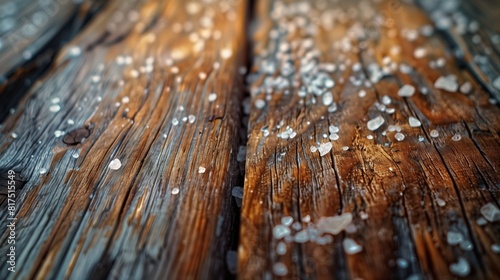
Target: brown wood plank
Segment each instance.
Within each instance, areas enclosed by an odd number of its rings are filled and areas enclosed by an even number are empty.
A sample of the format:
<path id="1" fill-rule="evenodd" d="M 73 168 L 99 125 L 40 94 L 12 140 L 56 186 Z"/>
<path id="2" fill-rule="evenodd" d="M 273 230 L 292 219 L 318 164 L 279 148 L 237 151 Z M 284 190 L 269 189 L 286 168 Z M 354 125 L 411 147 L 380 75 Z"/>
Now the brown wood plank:
<path id="1" fill-rule="evenodd" d="M 485 222 L 480 209 L 489 203 L 498 208 L 500 180 L 500 109 L 491 103 L 489 94 L 470 68 L 461 68 L 443 39 L 433 28 L 429 16 L 413 4 L 396 1 L 380 1 L 379 5 L 367 1 L 258 1 L 257 9 L 253 69 L 250 75 L 251 107 L 239 249 L 239 272 L 242 280 L 282 276 L 287 279 L 406 279 L 410 277 L 449 279 L 461 277 L 473 279 L 494 279 L 500 277 L 498 246 L 500 239 L 499 222 Z M 456 81 L 445 81 L 444 86 L 469 83 L 471 90 L 444 90 L 436 81 L 451 74 L 456 76 Z M 346 223 L 350 213 L 353 220 L 349 226 L 324 226 L 325 218 L 341 215 Z M 368 128 L 368 122 L 380 116 L 385 122 L 372 132 Z M 401 96 L 397 93 L 406 85 L 416 88 L 412 96 Z M 314 149 L 331 142 L 332 149 L 323 156 Z M 335 108 L 329 105 L 328 90 L 332 93 Z M 344 230 L 337 234 L 324 233 L 331 228 Z M 409 124 L 410 117 L 416 118 L 421 125 Z M 330 78 L 336 84 L 329 90 Z M 352 246 L 351 239 L 360 246 Z M 491 54 L 493 61 L 499 57 Z"/>
<path id="2" fill-rule="evenodd" d="M 86 279 L 90 278 L 131 279 L 170 278 L 179 279 L 227 277 L 226 255 L 235 241 L 237 211 L 231 195 L 231 188 L 239 183 L 236 157 L 239 141 L 241 83 L 239 72 L 244 52 L 245 1 L 198 2 L 186 5 L 185 1 L 115 1 L 110 2 L 77 37 L 62 49 L 48 73 L 34 84 L 15 112 L 3 124 L 0 136 L 0 171 L 14 170 L 24 178 L 24 187 L 16 191 L 16 273 L 0 270 L 0 279 Z M 7 240 L 9 232 L 4 226 L 0 240 L 0 255 L 5 256 L 10 249 Z M 7 224 L 8 206 L 5 200 L 0 211 L 2 224 Z M 109 166 L 118 159 L 122 166 L 115 171 Z M 217 95 L 215 100 L 209 98 L 213 92 Z"/>

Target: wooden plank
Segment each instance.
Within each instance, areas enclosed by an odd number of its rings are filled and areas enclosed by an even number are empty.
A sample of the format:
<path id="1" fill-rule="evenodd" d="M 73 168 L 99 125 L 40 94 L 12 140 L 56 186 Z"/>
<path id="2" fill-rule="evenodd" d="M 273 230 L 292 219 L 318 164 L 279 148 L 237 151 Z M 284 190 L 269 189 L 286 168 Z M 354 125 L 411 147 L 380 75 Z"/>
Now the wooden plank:
<path id="1" fill-rule="evenodd" d="M 498 247 L 500 243 L 499 222 L 485 222 L 480 209 L 489 203 L 498 208 L 500 180 L 500 137 L 500 109 L 489 102 L 490 97 L 469 68 L 460 68 L 444 41 L 435 31 L 428 16 L 414 4 L 382 0 L 378 5 L 365 1 L 258 1 L 257 9 L 253 68 L 249 78 L 251 99 L 244 193 L 238 254 L 241 279 L 256 279 L 270 277 L 293 279 L 406 279 L 410 277 L 449 279 L 460 277 L 475 279 L 494 279 L 500 277 Z M 466 84 L 462 89 L 442 89 L 446 86 Z M 370 119 L 384 120 L 378 129 Z M 330 105 L 328 90 L 332 93 L 334 105 Z M 317 150 L 326 149 L 324 157 Z M 327 230 L 342 232 L 330 235 Z"/>
<path id="2" fill-rule="evenodd" d="M 15 112 L 4 122 L 0 136 L 0 171 L 15 170 L 24 180 L 24 188 L 16 190 L 16 273 L 0 270 L 0 279 L 47 279 L 78 278 L 141 279 L 158 278 L 187 279 L 207 277 L 227 277 L 226 254 L 235 243 L 237 211 L 231 195 L 231 188 L 239 182 L 236 158 L 240 120 L 238 100 L 241 96 L 239 70 L 244 52 L 245 1 L 198 2 L 187 5 L 182 1 L 114 1 L 110 2 L 84 30 L 61 51 L 45 77 L 34 84 Z M 0 255 L 5 256 L 10 249 L 7 240 L 9 232 L 4 226 L 1 237 Z M 0 211 L 2 224 L 7 224 L 8 208 L 5 200 Z M 122 167 L 117 168 L 116 160 L 120 160 Z"/>

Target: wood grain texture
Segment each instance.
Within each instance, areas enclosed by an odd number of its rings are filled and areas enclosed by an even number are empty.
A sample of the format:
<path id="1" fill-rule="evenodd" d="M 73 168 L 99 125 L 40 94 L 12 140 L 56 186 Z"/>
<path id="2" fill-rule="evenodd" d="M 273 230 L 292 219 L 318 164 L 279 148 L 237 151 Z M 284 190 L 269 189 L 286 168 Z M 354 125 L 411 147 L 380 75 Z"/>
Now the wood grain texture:
<path id="1" fill-rule="evenodd" d="M 404 279 L 410 277 L 422 277 L 430 279 L 459 279 L 455 264 L 462 258 L 471 267 L 464 277 L 471 279 L 495 279 L 500 277 L 500 257 L 491 247 L 500 242 L 500 228 L 498 222 L 482 225 L 480 208 L 490 202 L 498 207 L 500 191 L 500 137 L 500 109 L 489 101 L 490 97 L 469 67 L 462 68 L 440 35 L 432 27 L 430 17 L 414 4 L 396 1 L 310 1 L 258 1 L 253 38 L 253 68 L 249 78 L 252 103 L 249 126 L 245 180 L 238 254 L 239 274 L 242 279 L 280 278 L 297 279 Z M 321 217 L 335 216 L 342 213 L 353 213 L 353 224 L 327 244 L 322 244 L 306 230 L 310 241 L 294 241 L 299 230 L 293 229 L 284 241 L 273 236 L 273 230 L 288 215 L 302 228 L 314 229 Z M 309 90 L 321 71 L 336 82 L 331 90 L 336 106 L 336 111 L 322 104 L 324 97 L 304 92 Z M 458 84 L 470 83 L 472 89 L 466 94 L 439 89 L 434 86 L 437 78 L 454 74 Z M 363 247 L 358 254 L 347 254 L 342 246 L 347 237 Z M 467 243 L 451 246 L 447 240 L 448 232 L 459 233 Z M 367 129 L 367 122 L 378 116 L 384 118 L 384 124 L 374 132 Z M 332 143 L 332 150 L 324 156 L 310 150 L 322 143 Z M 402 97 L 397 94 L 403 85 L 412 85 L 416 90 L 414 96 Z M 339 127 L 339 140 L 327 139 L 331 125 Z M 296 133 L 295 137 L 279 138 L 289 127 Z M 422 126 L 409 126 L 409 117 L 418 119 Z M 397 140 L 398 129 L 405 136 L 401 142 Z M 430 136 L 433 129 L 439 133 L 438 137 Z M 424 55 L 414 51 L 424 47 Z M 333 69 L 324 63 L 332 63 L 337 67 Z M 499 57 L 493 52 L 491 62 Z M 435 62 L 442 57 L 444 63 Z"/>
<path id="2" fill-rule="evenodd" d="M 15 170 L 22 177 L 24 187 L 16 192 L 17 216 L 16 244 L 17 268 L 13 274 L 4 269 L 0 271 L 0 279 L 148 279 L 152 278 L 189 279 L 228 277 L 226 254 L 235 241 L 235 220 L 238 214 L 231 195 L 231 188 L 238 183 L 236 156 L 239 140 L 241 84 L 239 70 L 244 54 L 245 1 L 203 2 L 195 6 L 185 5 L 184 1 L 115 1 L 109 2 L 78 36 L 62 49 L 47 74 L 33 85 L 16 110 L 3 124 L 0 136 L 0 171 Z M 5 242 L 8 234 L 4 227 L 0 240 L 0 254 L 5 257 L 9 245 Z M 113 159 L 120 159 L 122 166 L 117 171 L 108 167 Z M 7 211 L 5 200 L 1 209 L 1 222 L 6 224 Z M 210 93 L 217 93 L 216 101 L 209 102 Z"/>

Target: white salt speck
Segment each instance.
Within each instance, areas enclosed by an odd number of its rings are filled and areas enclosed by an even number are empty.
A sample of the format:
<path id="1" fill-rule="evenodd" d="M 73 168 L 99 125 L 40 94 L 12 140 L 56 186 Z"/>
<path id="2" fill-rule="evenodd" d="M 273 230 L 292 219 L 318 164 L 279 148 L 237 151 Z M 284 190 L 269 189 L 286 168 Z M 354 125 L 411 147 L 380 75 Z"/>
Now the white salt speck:
<path id="1" fill-rule="evenodd" d="M 310 215 L 307 215 L 303 217 L 302 220 L 303 222 L 308 223 L 312 220 L 311 219 Z"/>
<path id="2" fill-rule="evenodd" d="M 333 102 L 333 96 L 332 92 L 328 91 L 322 96 L 322 101 L 325 106 L 330 106 Z"/>
<path id="3" fill-rule="evenodd" d="M 276 253 L 279 255 L 283 255 L 286 254 L 287 250 L 287 247 L 285 243 L 283 242 L 279 242 L 276 249 Z"/>
<path id="4" fill-rule="evenodd" d="M 449 266 L 450 272 L 451 272 L 455 275 L 462 277 L 468 276 L 470 272 L 470 266 L 466 259 L 461 257 L 458 261 L 457 263 L 454 263 Z"/>
<path id="5" fill-rule="evenodd" d="M 278 225 L 273 228 L 273 235 L 275 239 L 281 239 L 285 237 L 286 236 L 290 235 L 291 231 L 289 228 L 289 227 L 282 225 Z"/>
<path id="6" fill-rule="evenodd" d="M 500 220 L 500 211 L 497 207 L 497 206 L 492 203 L 487 203 L 487 204 L 481 207 L 480 211 L 484 218 L 490 222 L 495 222 Z"/>
<path id="7" fill-rule="evenodd" d="M 467 81 L 467 82 L 464 83 L 464 84 L 460 86 L 460 92 L 464 94 L 468 94 L 472 89 L 472 87 L 471 83 Z"/>
<path id="8" fill-rule="evenodd" d="M 373 135 L 367 135 L 366 138 L 370 140 L 373 140 L 374 139 Z"/>
<path id="9" fill-rule="evenodd" d="M 289 216 L 286 216 L 281 218 L 281 223 L 286 226 L 290 226 L 293 222 L 293 217 Z"/>
<path id="10" fill-rule="evenodd" d="M 459 87 L 457 82 L 455 76 L 451 75 L 447 76 L 442 76 L 437 79 L 434 84 L 435 88 L 445 90 L 451 92 L 455 92 L 458 90 L 458 86 Z"/>
<path id="11" fill-rule="evenodd" d="M 101 77 L 97 75 L 95 75 L 91 77 L 92 82 L 94 83 L 98 83 L 101 79 Z"/>
<path id="12" fill-rule="evenodd" d="M 55 137 L 57 138 L 63 135 L 64 135 L 64 131 L 56 130 L 54 133 Z"/>
<path id="13" fill-rule="evenodd" d="M 220 51 L 220 55 L 223 59 L 227 59 L 231 57 L 232 55 L 232 51 L 233 50 L 225 48 L 227 49 L 223 49 Z"/>
<path id="14" fill-rule="evenodd" d="M 200 166 L 198 169 L 198 173 L 202 174 L 205 173 L 206 169 L 205 167 Z"/>
<path id="15" fill-rule="evenodd" d="M 68 119 L 67 122 L 68 125 L 73 125 L 74 124 L 74 120 L 70 119 Z"/>
<path id="16" fill-rule="evenodd" d="M 464 241 L 460 243 L 460 248 L 465 251 L 471 251 L 473 248 L 473 246 L 471 242 L 467 240 Z"/>
<path id="17" fill-rule="evenodd" d="M 343 151 L 345 151 L 349 150 L 349 147 L 347 146 L 343 146 L 342 150 L 343 148 Z"/>
<path id="18" fill-rule="evenodd" d="M 415 92 L 415 88 L 411 85 L 405 85 L 399 89 L 398 94 L 399 96 L 404 97 L 408 97 L 413 96 Z"/>
<path id="19" fill-rule="evenodd" d="M 54 112 L 54 113 L 60 111 L 61 107 L 59 106 L 61 105 L 56 104 L 52 105 L 49 107 L 49 111 Z"/>
<path id="20" fill-rule="evenodd" d="M 500 76 L 498 77 L 494 80 L 492 84 L 493 84 L 493 85 L 496 89 L 500 90 Z"/>
<path id="21" fill-rule="evenodd" d="M 262 109 L 264 108 L 266 104 L 264 100 L 260 99 L 257 99 L 255 102 L 255 107 L 258 109 Z"/>
<path id="22" fill-rule="evenodd" d="M 379 116 L 375 118 L 368 121 L 367 123 L 367 127 L 369 130 L 374 131 L 378 129 L 385 121 L 383 117 L 381 116 Z"/>
<path id="23" fill-rule="evenodd" d="M 361 90 L 358 92 L 358 96 L 361 98 L 365 97 L 366 95 L 366 91 L 365 90 Z"/>
<path id="24" fill-rule="evenodd" d="M 447 204 L 446 203 L 443 199 L 437 198 L 436 197 L 436 201 L 438 205 L 438 206 L 443 207 Z"/>
<path id="25" fill-rule="evenodd" d="M 130 100 L 129 97 L 126 96 L 122 98 L 121 101 L 124 105 L 125 104 L 129 103 Z"/>
<path id="26" fill-rule="evenodd" d="M 384 95 L 381 100 L 384 105 L 390 105 L 392 101 L 390 97 L 386 95 Z"/>
<path id="27" fill-rule="evenodd" d="M 120 169 L 122 165 L 120 160 L 118 159 L 114 159 L 110 162 L 109 167 L 112 170 L 116 170 Z"/>
<path id="28" fill-rule="evenodd" d="M 76 159 L 79 158 L 79 154 L 76 152 L 72 154 L 72 157 Z"/>
<path id="29" fill-rule="evenodd" d="M 414 49 L 414 57 L 418 59 L 425 57 L 427 53 L 426 49 L 422 47 L 421 47 Z"/>
<path id="30" fill-rule="evenodd" d="M 479 226 L 482 226 L 487 224 L 486 218 L 485 220 L 483 217 L 481 217 L 477 219 L 476 222 Z"/>
<path id="31" fill-rule="evenodd" d="M 349 238 L 345 238 L 343 241 L 343 246 L 345 253 L 351 255 L 356 254 L 362 251 L 362 246 L 361 246 L 354 241 L 353 239 Z"/>
<path id="32" fill-rule="evenodd" d="M 174 196 L 175 195 L 179 193 L 179 188 L 173 188 L 171 192 Z"/>
<path id="33" fill-rule="evenodd" d="M 333 146 L 331 142 L 325 142 L 327 143 L 322 143 L 318 148 L 318 150 L 320 154 L 320 156 L 323 156 L 329 153 L 331 150 Z"/>
<path id="34" fill-rule="evenodd" d="M 407 268 L 409 263 L 408 262 L 406 259 L 402 258 L 399 258 L 396 260 L 398 267 L 403 268 Z"/>
<path id="35" fill-rule="evenodd" d="M 288 270 L 285 264 L 278 262 L 273 265 L 273 271 L 275 275 L 280 276 L 286 276 L 288 272 Z"/>
<path id="36" fill-rule="evenodd" d="M 460 141 L 461 139 L 461 135 L 457 133 L 453 135 L 452 138 L 453 141 Z"/>
<path id="37" fill-rule="evenodd" d="M 210 102 L 214 102 L 217 98 L 217 94 L 215 93 L 211 93 L 210 95 L 209 93 L 208 101 Z"/>
<path id="38" fill-rule="evenodd" d="M 399 141 L 403 141 L 405 137 L 404 134 L 403 134 L 399 132 L 397 133 L 396 133 L 394 137 L 395 137 L 395 139 Z"/>
<path id="39" fill-rule="evenodd" d="M 417 119 L 413 117 L 409 117 L 409 125 L 412 127 L 419 127 L 421 126 L 421 122 Z"/>
<path id="40" fill-rule="evenodd" d="M 329 139 L 335 141 L 339 139 L 339 135 L 336 133 L 332 133 L 329 137 Z"/>
<path id="41" fill-rule="evenodd" d="M 73 46 L 69 48 L 69 52 L 70 56 L 71 56 L 75 57 L 80 55 L 82 51 L 80 47 L 76 46 Z"/>
<path id="42" fill-rule="evenodd" d="M 47 173 L 47 169 L 43 168 L 42 167 L 39 171 L 40 175 L 41 173 L 42 175 Z"/>
<path id="43" fill-rule="evenodd" d="M 456 245 L 461 243 L 463 240 L 463 236 L 462 234 L 458 232 L 448 231 L 447 236 L 447 240 L 448 244 L 452 245 Z"/>
<path id="44" fill-rule="evenodd" d="M 347 227 L 352 221 L 352 214 L 350 213 L 345 213 L 339 216 L 325 217 L 321 217 L 318 222 L 317 224 L 317 228 L 321 231 L 327 233 L 329 233 L 335 235 L 339 233 Z"/>
<path id="45" fill-rule="evenodd" d="M 189 115 L 188 118 L 189 123 L 194 123 L 194 122 L 196 119 L 197 118 L 193 115 Z"/>
<path id="46" fill-rule="evenodd" d="M 177 118 L 174 118 L 172 121 L 172 125 L 176 126 L 177 124 L 178 126 L 179 122 Z"/>
<path id="47" fill-rule="evenodd" d="M 316 146 L 311 146 L 310 149 L 311 152 L 314 153 L 318 151 L 316 150 L 318 150 Z"/>
<path id="48" fill-rule="evenodd" d="M 439 132 L 436 130 L 431 130 L 430 135 L 431 137 L 435 138 L 439 136 Z"/>
<path id="49" fill-rule="evenodd" d="M 18 137 L 17 133 L 13 132 L 14 133 L 11 133 L 12 138 L 16 139 Z"/>
<path id="50" fill-rule="evenodd" d="M 60 98 L 56 97 L 57 98 L 54 98 L 50 101 L 54 104 L 56 104 L 60 102 Z"/>
<path id="51" fill-rule="evenodd" d="M 296 233 L 293 240 L 297 243 L 304 243 L 308 241 L 309 239 L 308 232 L 307 230 L 303 230 Z"/>
<path id="52" fill-rule="evenodd" d="M 500 253 L 500 245 L 498 244 L 492 244 L 491 246 L 491 250 L 495 253 L 497 254 Z"/>

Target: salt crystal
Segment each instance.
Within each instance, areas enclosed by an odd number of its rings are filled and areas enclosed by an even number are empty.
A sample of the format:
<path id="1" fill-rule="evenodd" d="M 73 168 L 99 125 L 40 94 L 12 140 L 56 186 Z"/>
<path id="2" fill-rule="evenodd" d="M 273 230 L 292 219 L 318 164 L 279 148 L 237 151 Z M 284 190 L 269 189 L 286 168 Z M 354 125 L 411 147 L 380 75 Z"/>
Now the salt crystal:
<path id="1" fill-rule="evenodd" d="M 491 246 L 491 250 L 495 253 L 499 254 L 500 252 L 500 245 L 498 244 L 492 244 Z"/>
<path id="2" fill-rule="evenodd" d="M 471 242 L 467 240 L 464 241 L 460 243 L 460 248 L 465 251 L 471 251 L 473 248 L 473 246 Z"/>
<path id="3" fill-rule="evenodd" d="M 487 224 L 487 223 L 486 219 L 485 219 L 481 217 L 477 219 L 476 222 L 479 226 L 482 226 Z"/>
<path id="4" fill-rule="evenodd" d="M 447 204 L 446 203 L 443 199 L 437 198 L 436 200 L 437 204 L 441 207 L 443 207 Z"/>
<path id="5" fill-rule="evenodd" d="M 289 227 L 282 225 L 278 225 L 273 228 L 273 235 L 275 239 L 281 239 L 291 234 L 291 229 L 290 231 Z"/>
<path id="6" fill-rule="evenodd" d="M 273 265 L 273 271 L 275 275 L 280 276 L 286 276 L 288 272 L 287 266 L 282 263 L 278 262 Z"/>
<path id="7" fill-rule="evenodd" d="M 453 141 L 460 141 L 461 139 L 461 135 L 457 133 L 453 135 L 452 138 Z"/>
<path id="8" fill-rule="evenodd" d="M 347 227 L 352 221 L 352 214 L 350 213 L 345 213 L 339 216 L 325 217 L 321 217 L 317 224 L 317 228 L 321 231 L 327 233 L 329 233 L 335 235 L 339 233 Z"/>
<path id="9" fill-rule="evenodd" d="M 210 102 L 214 102 L 217 98 L 217 94 L 215 93 L 211 93 L 210 95 L 209 93 L 208 101 Z"/>
<path id="10" fill-rule="evenodd" d="M 264 108 L 266 104 L 264 100 L 260 99 L 256 99 L 258 100 L 255 100 L 255 107 L 258 109 L 262 109 Z"/>
<path id="11" fill-rule="evenodd" d="M 425 57 L 427 53 L 426 49 L 422 47 L 421 47 L 414 49 L 414 57 L 418 59 Z"/>
<path id="12" fill-rule="evenodd" d="M 500 90 L 500 76 L 498 77 L 493 81 L 493 85 L 496 89 Z"/>
<path id="13" fill-rule="evenodd" d="M 194 115 L 189 115 L 188 117 L 189 123 L 194 123 L 194 122 L 196 118 Z"/>
<path id="14" fill-rule="evenodd" d="M 69 48 L 69 52 L 70 56 L 71 56 L 75 57 L 80 55 L 82 51 L 80 47 L 76 46 L 73 46 Z"/>
<path id="15" fill-rule="evenodd" d="M 63 133 L 65 132 L 58 130 L 56 130 L 54 133 L 55 137 L 57 138 L 65 134 Z"/>
<path id="16" fill-rule="evenodd" d="M 54 113 L 60 111 L 61 107 L 59 106 L 61 105 L 56 104 L 52 105 L 49 107 L 49 111 L 54 112 Z"/>
<path id="17" fill-rule="evenodd" d="M 16 139 L 18 137 L 17 133 L 13 132 L 14 133 L 11 133 L 12 138 Z"/>
<path id="18" fill-rule="evenodd" d="M 457 232 L 449 231 L 447 234 L 447 240 L 448 244 L 452 245 L 456 245 L 462 242 L 463 240 L 463 236 L 461 233 Z"/>
<path id="19" fill-rule="evenodd" d="M 112 170 L 116 170 L 120 169 L 122 165 L 120 160 L 118 159 L 114 159 L 110 162 L 109 167 Z"/>
<path id="20" fill-rule="evenodd" d="M 76 159 L 79 158 L 79 154 L 75 152 L 75 153 L 72 154 L 72 157 Z"/>
<path id="21" fill-rule="evenodd" d="M 298 243 L 304 243 L 308 241 L 308 239 L 309 239 L 307 230 L 303 230 L 296 233 L 296 235 L 294 237 L 294 241 Z"/>
<path id="22" fill-rule="evenodd" d="M 384 95 L 381 100 L 383 101 L 381 102 L 385 105 L 390 105 L 392 101 L 390 97 L 386 95 Z"/>
<path id="23" fill-rule="evenodd" d="M 335 141 L 339 139 L 339 135 L 336 133 L 332 133 L 329 137 L 329 139 Z"/>
<path id="24" fill-rule="evenodd" d="M 285 243 L 283 242 L 279 242 L 276 249 L 276 253 L 279 255 L 285 255 L 287 251 L 287 247 Z"/>
<path id="25" fill-rule="evenodd" d="M 405 85 L 399 89 L 398 94 L 399 96 L 404 97 L 408 97 L 413 96 L 415 92 L 415 88 L 411 85 Z"/>
<path id="26" fill-rule="evenodd" d="M 129 103 L 130 100 L 129 97 L 126 96 L 122 98 L 121 101 L 124 105 L 125 104 Z"/>
<path id="27" fill-rule="evenodd" d="M 365 90 L 361 90 L 358 92 L 358 96 L 361 98 L 365 97 L 366 95 L 366 91 Z"/>
<path id="28" fill-rule="evenodd" d="M 403 258 L 398 258 L 396 261 L 396 262 L 398 266 L 398 267 L 403 268 L 407 268 L 409 264 L 407 260 Z"/>
<path id="29" fill-rule="evenodd" d="M 281 223 L 286 226 L 290 226 L 293 222 L 293 217 L 289 216 L 286 216 L 281 218 Z"/>
<path id="30" fill-rule="evenodd" d="M 412 127 L 419 127 L 421 126 L 421 122 L 417 119 L 413 117 L 409 117 L 409 125 Z"/>
<path id="31" fill-rule="evenodd" d="M 310 149 L 311 152 L 313 153 L 317 152 L 318 148 L 315 146 L 311 146 Z"/>
<path id="32" fill-rule="evenodd" d="M 98 83 L 101 79 L 101 77 L 97 75 L 95 75 L 91 77 L 92 82 L 94 83 Z"/>
<path id="33" fill-rule="evenodd" d="M 497 207 L 497 206 L 492 203 L 487 203 L 487 204 L 481 207 L 480 211 L 484 218 L 490 222 L 495 222 L 500 220 L 500 211 Z"/>
<path id="34" fill-rule="evenodd" d="M 330 106 L 333 102 L 333 96 L 332 92 L 328 91 L 322 96 L 322 101 L 325 106 Z"/>
<path id="35" fill-rule="evenodd" d="M 226 49 L 222 49 L 220 52 L 220 56 L 224 59 L 227 59 L 231 57 L 232 55 L 232 50 L 227 48 Z"/>
<path id="36" fill-rule="evenodd" d="M 385 121 L 383 117 L 381 116 L 379 116 L 367 122 L 367 128 L 372 131 L 374 131 L 378 129 Z"/>
<path id="37" fill-rule="evenodd" d="M 178 189 L 180 188 L 173 188 L 171 192 L 174 196 L 175 195 L 178 194 L 180 190 Z"/>
<path id="38" fill-rule="evenodd" d="M 362 251 L 362 247 L 358 244 L 352 239 L 348 238 L 345 238 L 343 241 L 343 247 L 346 254 L 351 255 L 356 254 Z"/>
<path id="39" fill-rule="evenodd" d="M 430 135 L 431 137 L 435 138 L 439 136 L 439 132 L 436 130 L 431 130 Z"/>
<path id="40" fill-rule="evenodd" d="M 442 89 L 451 92 L 456 92 L 458 89 L 458 84 L 455 77 L 452 75 L 450 75 L 445 77 L 443 76 L 439 77 L 435 82 L 434 84 L 435 88 L 440 89 Z"/>
<path id="41" fill-rule="evenodd" d="M 349 150 L 349 147 L 348 146 L 344 146 L 342 147 L 343 151 L 345 151 Z"/>
<path id="42" fill-rule="evenodd" d="M 43 168 L 42 167 L 39 171 L 40 175 L 41 173 L 42 175 L 47 173 L 47 169 Z"/>
<path id="43" fill-rule="evenodd" d="M 464 83 L 464 84 L 460 86 L 460 92 L 464 94 L 468 94 L 472 89 L 472 87 L 471 83 L 467 81 L 467 82 Z"/>
<path id="44" fill-rule="evenodd" d="M 206 169 L 205 167 L 201 166 L 198 168 L 198 173 L 202 174 L 205 173 Z"/>
<path id="45" fill-rule="evenodd" d="M 325 142 L 327 143 L 322 143 L 318 148 L 318 150 L 320 154 L 320 156 L 323 156 L 330 152 L 333 146 L 331 142 Z"/>
<path id="46" fill-rule="evenodd" d="M 470 273 L 470 266 L 466 259 L 461 257 L 460 257 L 457 263 L 454 263 L 449 266 L 450 272 L 451 272 L 455 275 L 462 277 L 468 276 Z"/>
<path id="47" fill-rule="evenodd" d="M 403 141 L 405 137 L 404 134 L 403 134 L 399 132 L 394 135 L 396 136 L 394 136 L 397 141 Z"/>

